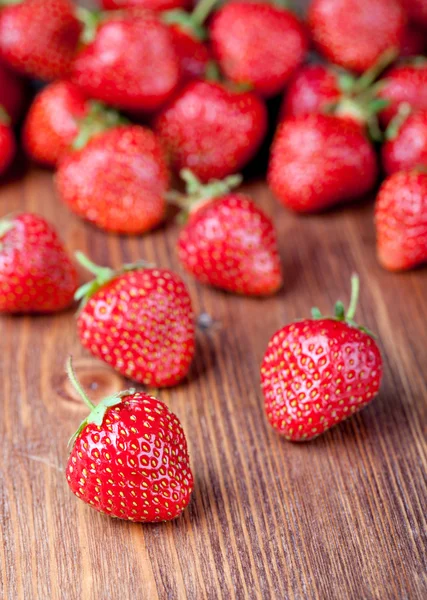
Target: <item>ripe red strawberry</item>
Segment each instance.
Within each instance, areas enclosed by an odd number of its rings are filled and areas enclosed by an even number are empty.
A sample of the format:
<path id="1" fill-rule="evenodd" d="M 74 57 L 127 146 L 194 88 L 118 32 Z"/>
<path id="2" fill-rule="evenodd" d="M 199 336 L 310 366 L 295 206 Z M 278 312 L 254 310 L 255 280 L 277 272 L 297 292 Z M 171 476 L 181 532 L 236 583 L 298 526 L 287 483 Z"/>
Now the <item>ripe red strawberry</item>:
<path id="1" fill-rule="evenodd" d="M 11 119 L 12 123 L 16 123 L 21 116 L 24 105 L 24 88 L 22 83 L 16 75 L 7 69 L 4 65 L 0 63 L 0 106 L 2 106 Z"/>
<path id="2" fill-rule="evenodd" d="M 276 431 L 292 441 L 306 441 L 314 438 L 358 411 L 374 399 L 379 390 L 382 376 L 382 359 L 376 342 L 368 331 L 354 322 L 358 291 L 358 276 L 352 276 L 352 297 L 349 309 L 345 314 L 343 303 L 337 302 L 335 309 L 335 318 L 323 318 L 318 309 L 313 309 L 313 318 L 299 321 L 283 327 L 270 340 L 261 368 L 261 380 L 265 401 L 265 408 L 268 420 Z"/>
<path id="3" fill-rule="evenodd" d="M 424 27 L 427 27 L 427 4 L 426 0 L 400 0 L 402 4 L 407 12 L 410 18 L 416 23 L 418 23 Z"/>
<path id="4" fill-rule="evenodd" d="M 409 269 L 427 262 L 427 173 L 420 170 L 397 172 L 385 180 L 377 196 L 375 213 L 377 237 L 377 254 L 382 267 L 392 271 Z"/>
<path id="5" fill-rule="evenodd" d="M 123 233 L 142 233 L 155 227 L 163 220 L 165 212 L 165 196 L 169 183 L 169 173 L 163 149 L 155 135 L 148 129 L 135 125 L 124 125 L 109 129 L 92 137 L 82 148 L 65 152 L 59 164 L 56 179 L 57 189 L 60 197 L 76 214 L 105 230 Z"/>
<path id="6" fill-rule="evenodd" d="M 279 127 L 272 148 L 268 176 L 269 185 L 280 201 L 286 206 L 298 212 L 315 212 L 363 196 L 373 188 L 378 174 L 374 149 L 356 124 L 342 120 L 334 116 L 319 114 L 313 114 L 306 116 L 291 118 L 283 122 Z"/>
<path id="7" fill-rule="evenodd" d="M 390 124 L 386 132 L 387 141 L 382 145 L 382 162 L 385 172 L 389 175 L 398 171 L 408 170 L 421 165 L 427 165 L 427 109 L 412 113 L 408 115 L 411 109 L 408 104 L 402 104 L 400 108 L 402 117 L 398 114 Z"/>
<path id="8" fill-rule="evenodd" d="M 204 77 L 211 57 L 207 46 L 188 30 L 178 24 L 174 24 L 169 27 L 176 53 L 179 61 L 181 76 L 181 84 L 186 83 L 194 79 L 199 79 Z"/>
<path id="9" fill-rule="evenodd" d="M 212 181 L 204 186 L 189 170 L 183 170 L 182 177 L 186 180 L 188 195 L 177 200 L 184 207 L 188 221 L 181 231 L 178 241 L 178 254 L 183 265 L 197 280 L 238 294 L 263 296 L 275 293 L 283 283 L 275 229 L 271 220 L 247 195 L 230 192 L 230 189 L 241 182 L 241 176 L 232 176 L 223 181 Z"/>
<path id="10" fill-rule="evenodd" d="M 185 9 L 189 8 L 191 5 L 191 0 L 101 0 L 102 7 L 107 10 L 137 7 L 159 12 L 180 8 Z"/>
<path id="11" fill-rule="evenodd" d="M 3 0 L 2 4 L 7 6 L 0 10 L 0 56 L 6 63 L 24 74 L 44 80 L 49 80 L 65 77 L 69 72 L 77 47 L 81 26 L 75 15 L 74 5 L 68 0 L 23 0 L 17 4 L 16 0 Z"/>
<path id="12" fill-rule="evenodd" d="M 66 468 L 66 478 L 69 486 L 75 495 L 96 510 L 110 516 L 137 522 L 155 522 L 171 520 L 179 516 L 189 503 L 194 484 L 185 435 L 179 420 L 164 403 L 145 393 L 130 389 L 105 398 L 96 406 L 90 401 L 77 380 L 69 360 L 68 371 L 71 382 L 90 410 L 90 414 L 80 425 L 71 441 L 72 445 Z"/>
<path id="13" fill-rule="evenodd" d="M 259 2 L 234 1 L 226 4 L 214 15 L 210 28 L 210 35 L 213 52 L 226 76 L 232 81 L 253 86 L 254 90 L 265 97 L 273 96 L 282 90 L 291 75 L 303 60 L 308 47 L 307 36 L 301 24 L 291 12 L 267 3 Z"/>
<path id="14" fill-rule="evenodd" d="M 76 295 L 77 300 L 84 297 L 84 304 L 79 314 L 77 325 L 81 343 L 95 356 L 102 359 L 123 375 L 143 384 L 156 387 L 169 387 L 177 384 L 187 375 L 195 350 L 195 338 L 193 312 L 190 298 L 184 283 L 174 272 L 165 269 L 143 268 L 140 264 L 126 265 L 119 271 L 98 267 L 80 253 L 77 259 L 97 277 L 94 281 L 82 287 Z"/>
<path id="15" fill-rule="evenodd" d="M 88 102 L 78 87 L 67 81 L 58 81 L 47 86 L 37 95 L 27 115 L 23 131 L 23 144 L 28 155 L 34 160 L 42 164 L 53 167 L 58 163 L 60 157 L 69 147 L 79 132 L 78 122 L 87 115 L 89 108 Z"/>
<path id="16" fill-rule="evenodd" d="M 313 37 L 318 49 L 332 62 L 354 71 L 360 72 L 364 71 L 377 61 L 381 54 L 392 48 L 400 48 L 406 22 L 406 17 L 399 0 L 314 0 L 310 6 L 308 15 L 309 23 Z"/>
<path id="17" fill-rule="evenodd" d="M 397 114 L 400 104 L 407 103 L 415 110 L 420 109 L 427 109 L 427 60 L 423 58 L 419 57 L 416 59 L 397 66 L 389 70 L 384 78 L 381 82 L 382 86 L 379 91 L 378 96 L 389 101 L 389 105 L 380 112 L 380 120 L 383 125 L 387 125 L 393 117 Z"/>
<path id="18" fill-rule="evenodd" d="M 16 151 L 16 145 L 13 132 L 10 126 L 10 120 L 8 115 L 0 104 L 0 176 L 7 170 L 15 155 Z"/>
<path id="19" fill-rule="evenodd" d="M 149 12 L 133 11 L 103 13 L 98 17 L 97 24 L 91 34 L 86 32 L 86 39 L 90 40 L 80 52 L 74 62 L 72 74 L 72 79 L 88 96 L 125 109 L 143 111 L 155 111 L 172 95 L 179 81 L 180 72 L 178 59 L 168 27 L 159 20 L 155 14 Z M 89 21 L 96 22 L 96 17 L 87 17 Z"/>
<path id="20" fill-rule="evenodd" d="M 409 23 L 406 28 L 401 42 L 400 53 L 400 57 L 416 57 L 423 54 L 427 48 L 425 31 L 412 23 Z"/>
<path id="21" fill-rule="evenodd" d="M 267 126 L 267 113 L 264 103 L 252 93 L 234 91 L 219 83 L 197 81 L 188 84 L 156 118 L 154 124 L 156 130 L 167 145 L 173 167 L 178 172 L 183 168 L 190 168 L 198 178 L 205 182 L 211 179 L 222 179 L 243 167 L 256 153 L 265 135 Z"/>
<path id="22" fill-rule="evenodd" d="M 47 313 L 61 310 L 71 305 L 77 286 L 77 273 L 56 232 L 51 225 L 38 215 L 27 213 L 20 213 L 3 218 L 0 222 L 0 312 L 17 313 Z"/>

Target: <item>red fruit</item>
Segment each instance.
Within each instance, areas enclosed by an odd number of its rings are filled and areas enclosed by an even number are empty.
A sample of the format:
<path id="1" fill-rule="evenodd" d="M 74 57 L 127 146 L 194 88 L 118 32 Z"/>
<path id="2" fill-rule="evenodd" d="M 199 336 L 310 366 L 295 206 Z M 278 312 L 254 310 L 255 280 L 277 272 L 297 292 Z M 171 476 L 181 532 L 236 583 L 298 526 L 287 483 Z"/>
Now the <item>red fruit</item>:
<path id="1" fill-rule="evenodd" d="M 179 516 L 189 503 L 194 484 L 185 435 L 179 420 L 164 403 L 147 394 L 130 389 L 104 399 L 95 407 L 86 395 L 74 375 L 70 362 L 68 368 L 71 381 L 92 412 L 82 423 L 72 440 L 72 447 L 66 468 L 67 483 L 75 495 L 96 510 L 111 516 L 137 522 L 155 522 L 171 520 Z"/>
<path id="2" fill-rule="evenodd" d="M 65 77 L 69 72 L 77 47 L 81 26 L 75 15 L 75 10 L 73 4 L 67 0 L 24 0 L 18 4 L 13 4 L 0 10 L 0 56 L 6 63 L 24 74 L 46 80 L 50 80 Z"/>
<path id="3" fill-rule="evenodd" d="M 101 0 L 102 7 L 107 10 L 112 9 L 132 8 L 137 7 L 159 12 L 180 8 L 185 9 L 189 8 L 191 5 L 191 0 Z"/>
<path id="4" fill-rule="evenodd" d="M 188 31 L 178 25 L 171 25 L 169 28 L 180 65 L 181 77 L 181 83 L 186 83 L 194 79 L 204 78 L 207 67 L 211 57 L 207 46 Z"/>
<path id="5" fill-rule="evenodd" d="M 22 83 L 15 74 L 11 72 L 4 66 L 0 62 L 0 106 L 2 106 L 11 119 L 12 123 L 16 123 L 21 116 L 24 105 L 24 89 Z"/>
<path id="6" fill-rule="evenodd" d="M 44 88 L 36 97 L 27 115 L 23 131 L 23 144 L 28 155 L 35 161 L 52 167 L 56 166 L 61 156 L 69 147 L 77 135 L 79 130 L 78 121 L 87 115 L 88 109 L 88 102 L 79 88 L 70 82 L 60 81 L 51 84 Z"/>
<path id="7" fill-rule="evenodd" d="M 413 61 L 394 67 L 387 73 L 384 79 L 378 95 L 391 103 L 380 114 L 381 123 L 386 126 L 397 113 L 401 103 L 408 103 L 414 110 L 421 109 L 427 109 L 427 60 L 418 58 Z"/>
<path id="8" fill-rule="evenodd" d="M 408 170 L 421 165 L 427 165 L 427 109 L 410 114 L 402 124 L 398 123 L 392 122 L 389 127 L 386 134 L 388 139 L 384 144 L 382 148 L 382 161 L 385 172 L 389 175 L 398 171 Z M 403 112 L 406 106 L 410 110 L 409 106 L 404 104 L 401 109 Z M 393 127 L 397 123 L 397 128 Z M 398 116 L 395 121 L 399 120 Z"/>
<path id="9" fill-rule="evenodd" d="M 334 116 L 318 114 L 292 118 L 283 122 L 279 127 L 272 148 L 268 176 L 269 185 L 280 201 L 286 206 L 298 212 L 315 212 L 362 196 L 370 191 L 375 184 L 377 173 L 376 157 L 373 148 L 358 126 Z"/>
<path id="10" fill-rule="evenodd" d="M 424 54 L 426 47 L 426 35 L 424 30 L 413 24 L 409 23 L 406 28 L 401 42 L 400 57 L 412 57 Z"/>
<path id="11" fill-rule="evenodd" d="M 252 93 L 233 91 L 218 83 L 197 81 L 187 85 L 157 117 L 153 125 L 168 147 L 173 168 L 178 172 L 183 168 L 190 168 L 198 178 L 205 182 L 211 179 L 222 179 L 242 168 L 256 153 L 265 135 L 267 126 L 267 113 L 264 103 Z"/>
<path id="12" fill-rule="evenodd" d="M 77 273 L 54 228 L 40 216 L 29 213 L 20 213 L 1 219 L 0 224 L 0 312 L 15 313 L 47 313 L 61 310 L 71 305 L 77 286 Z"/>
<path id="13" fill-rule="evenodd" d="M 385 180 L 378 194 L 375 213 L 377 237 L 377 253 L 379 261 L 384 268 L 393 271 L 410 269 L 420 264 L 427 262 L 427 172 L 413 170 L 397 172 Z"/>
<path id="14" fill-rule="evenodd" d="M 379 390 L 382 376 L 382 359 L 376 342 L 365 329 L 355 324 L 353 320 L 356 306 L 359 279 L 355 275 L 352 280 L 353 291 L 351 303 L 346 315 L 341 301 L 337 303 L 334 318 L 323 318 L 317 308 L 313 310 L 314 318 L 302 320 L 286 326 L 276 332 L 270 341 L 261 366 L 261 380 L 265 401 L 265 408 L 268 420 L 276 431 L 292 441 L 304 441 L 311 440 L 361 409 L 374 399 Z"/>
<path id="15" fill-rule="evenodd" d="M 10 120 L 7 114 L 0 105 L 0 175 L 2 175 L 7 169 L 11 163 L 16 153 L 16 145 L 14 135 L 10 125 Z"/>
<path id="16" fill-rule="evenodd" d="M 85 296 L 85 303 L 79 314 L 77 325 L 81 343 L 95 356 L 105 361 L 121 374 L 143 384 L 156 387 L 168 387 L 178 384 L 187 374 L 195 352 L 194 320 L 190 297 L 182 280 L 173 272 L 165 269 L 143 268 L 139 265 L 125 265 L 122 271 L 116 272 L 110 269 L 97 267 L 79 253 L 79 259 L 98 279 L 80 288 L 77 298 Z"/>
<path id="17" fill-rule="evenodd" d="M 273 96 L 282 90 L 291 75 L 302 61 L 308 48 L 308 40 L 302 25 L 292 13 L 267 3 L 255 2 L 235 1 L 225 5 L 214 15 L 210 28 L 210 35 L 213 52 L 226 76 L 232 81 L 253 86 L 254 90 L 265 97 Z"/>
<path id="18" fill-rule="evenodd" d="M 276 292 L 283 283 L 275 229 L 271 220 L 252 200 L 249 196 L 230 192 L 230 188 L 242 181 L 238 175 L 223 181 L 213 181 L 204 187 L 189 171 L 183 171 L 182 175 L 192 193 L 180 200 L 187 209 L 189 221 L 181 231 L 178 241 L 178 254 L 183 265 L 197 280 L 231 292 L 247 295 L 270 295 Z"/>
<path id="19" fill-rule="evenodd" d="M 400 0 L 406 11 L 411 19 L 415 22 L 420 24 L 424 27 L 427 27 L 427 4 L 426 0 Z"/>
<path id="20" fill-rule="evenodd" d="M 178 59 L 169 30 L 154 14 L 147 12 L 128 11 L 101 15 L 99 23 L 94 33 L 94 38 L 80 52 L 73 65 L 72 79 L 88 96 L 125 109 L 145 111 L 155 111 L 169 98 L 179 82 L 180 71 Z"/>
<path id="21" fill-rule="evenodd" d="M 142 127 L 129 125 L 112 128 L 95 136 L 81 149 L 67 152 L 59 164 L 56 180 L 59 196 L 77 215 L 108 231 L 124 233 L 141 233 L 149 230 L 158 225 L 163 219 L 165 211 L 165 196 L 169 183 L 169 173 L 162 148 L 154 133 Z"/>
<path id="22" fill-rule="evenodd" d="M 360 72 L 364 71 L 374 64 L 384 52 L 392 48 L 400 48 L 406 22 L 405 14 L 398 0 L 314 0 L 310 6 L 308 15 L 309 23 L 315 43 L 320 51 L 332 62 L 354 71 Z"/>

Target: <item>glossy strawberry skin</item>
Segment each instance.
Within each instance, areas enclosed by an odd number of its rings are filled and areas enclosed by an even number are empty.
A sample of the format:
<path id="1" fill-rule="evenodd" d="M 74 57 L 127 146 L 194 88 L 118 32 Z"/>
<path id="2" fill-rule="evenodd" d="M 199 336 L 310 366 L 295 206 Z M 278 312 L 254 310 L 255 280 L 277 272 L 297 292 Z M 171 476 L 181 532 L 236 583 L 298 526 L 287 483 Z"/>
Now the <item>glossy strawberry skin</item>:
<path id="1" fill-rule="evenodd" d="M 121 404 L 107 409 L 102 425 L 88 424 L 77 437 L 67 462 L 66 479 L 73 493 L 96 510 L 110 516 L 137 522 L 155 522 L 171 520 L 179 516 L 189 503 L 194 484 L 185 435 L 178 419 L 163 402 L 142 392 L 137 392 L 122 398 Z"/>
<path id="2" fill-rule="evenodd" d="M 178 242 L 178 255 L 184 267 L 199 281 L 233 292 L 246 295 L 271 295 L 282 286 L 282 275 L 276 235 L 272 222 L 254 203 L 249 196 L 241 194 L 229 194 L 221 198 L 213 200 L 190 215 L 189 221 L 181 231 Z"/>
<path id="3" fill-rule="evenodd" d="M 427 262 L 427 174 L 414 170 L 398 172 L 386 179 L 379 191 L 376 202 L 375 215 L 377 238 L 377 256 L 382 266 L 387 269 L 393 271 L 405 270 L 413 268 L 420 264 Z"/>
<path id="4" fill-rule="evenodd" d="M 9 125 L 4 123 L 0 122 L 0 176 L 5 173 L 12 162 L 16 152 L 16 144 L 13 132 Z"/>
<path id="5" fill-rule="evenodd" d="M 12 123 L 16 123 L 21 116 L 24 105 L 24 88 L 22 83 L 18 77 L 12 72 L 7 69 L 4 65 L 0 63 L 0 107 L 3 107 L 11 119 Z"/>
<path id="6" fill-rule="evenodd" d="M 38 94 L 32 104 L 25 120 L 23 132 L 23 145 L 28 155 L 34 160 L 46 166 L 55 167 L 63 153 L 68 149 L 78 132 L 78 120 L 83 118 L 87 114 L 88 108 L 87 100 L 78 87 L 67 81 L 58 81 L 47 86 Z"/>
<path id="7" fill-rule="evenodd" d="M 171 25 L 169 29 L 179 62 L 181 75 L 180 80 L 180 85 L 184 84 L 192 80 L 204 78 L 209 61 L 211 56 L 207 46 L 183 28 L 177 25 Z"/>
<path id="8" fill-rule="evenodd" d="M 388 100 L 390 103 L 380 114 L 380 121 L 385 127 L 396 114 L 401 103 L 408 103 L 414 110 L 427 109 L 427 60 L 415 63 L 411 63 L 399 65 L 389 70 L 383 80 L 383 85 L 378 94 L 381 98 Z"/>
<path id="9" fill-rule="evenodd" d="M 290 82 L 284 97 L 281 112 L 282 118 L 301 116 L 313 113 L 323 112 L 329 105 L 337 101 L 341 94 L 336 74 L 327 66 L 318 64 L 304 66 L 296 72 Z"/>
<path id="10" fill-rule="evenodd" d="M 183 9 L 187 9 L 191 7 L 191 0 L 101 0 L 102 7 L 107 10 L 113 10 L 117 9 L 138 7 L 158 12 L 182 8 Z"/>
<path id="11" fill-rule="evenodd" d="M 171 271 L 156 269 L 137 270 L 117 277 L 97 291 L 89 300 L 79 314 L 77 325 L 81 343 L 95 356 L 103 360 L 123 375 L 143 384 L 156 387 L 168 387 L 178 384 L 187 374 L 195 352 L 194 322 L 191 301 L 185 286 L 181 279 Z"/>
<path id="12" fill-rule="evenodd" d="M 273 96 L 281 91 L 292 74 L 302 61 L 308 48 L 308 40 L 302 25 L 292 13 L 267 3 L 235 1 L 224 5 L 214 16 L 210 28 L 211 43 L 214 55 L 226 76 L 234 82 L 252 85 L 255 91 L 265 97 Z"/>
<path id="13" fill-rule="evenodd" d="M 60 161 L 56 178 L 57 189 L 60 197 L 74 213 L 105 230 L 122 233 L 142 233 L 158 225 L 163 219 L 165 211 L 165 196 L 169 183 L 169 172 L 164 156 L 164 151 L 156 137 L 151 131 L 139 126 L 120 126 L 106 131 L 92 138 L 83 149 L 67 152 Z"/>
<path id="14" fill-rule="evenodd" d="M 292 118 L 283 122 L 279 127 L 272 148 L 268 173 L 268 182 L 273 192 L 284 205 L 298 212 L 315 212 L 363 196 L 373 188 L 377 175 L 376 157 L 373 148 L 358 126 L 334 116 L 318 114 Z"/>
<path id="15" fill-rule="evenodd" d="M 72 79 L 88 96 L 124 109 L 152 112 L 158 109 L 171 96 L 179 82 L 180 71 L 178 59 L 169 30 L 154 14 L 131 11 L 127 13 L 113 14 L 98 26 L 95 39 L 80 51 L 73 65 Z"/>
<path id="16" fill-rule="evenodd" d="M 384 143 L 382 147 L 382 161 L 385 172 L 389 175 L 402 170 L 409 170 L 415 167 L 423 165 L 427 165 L 427 109 L 415 112 L 409 116 L 400 128 L 396 137 Z"/>
<path id="17" fill-rule="evenodd" d="M 310 320 L 306 319 L 284 327 L 271 338 L 261 366 L 261 380 L 265 401 L 265 408 L 268 420 L 276 431 L 292 441 L 310 440 L 347 418 L 368 404 L 378 393 L 382 375 L 382 359 L 376 343 L 369 335 L 346 323 L 329 319 Z"/>
<path id="18" fill-rule="evenodd" d="M 77 285 L 77 272 L 56 233 L 52 226 L 41 217 L 30 213 L 22 213 L 13 217 L 12 221 L 13 225 L 0 239 L 0 312 L 15 313 L 47 313 L 61 310 L 72 304 Z"/>
<path id="19" fill-rule="evenodd" d="M 173 167 L 177 172 L 186 167 L 190 168 L 196 176 L 205 182 L 211 179 L 221 179 L 241 169 L 255 154 L 265 136 L 267 125 L 267 113 L 264 103 L 252 93 L 231 91 L 219 83 L 196 81 L 187 85 L 165 109 L 159 113 L 154 122 L 155 129 L 164 141 L 168 149 Z"/>
<path id="20" fill-rule="evenodd" d="M 69 72 L 76 50 L 81 30 L 81 26 L 75 15 L 75 10 L 73 4 L 67 0 L 25 0 L 21 3 L 8 6 L 0 11 L 0 55 L 7 64 L 23 74 L 45 80 L 51 80 L 65 77 Z"/>
<path id="21" fill-rule="evenodd" d="M 354 71 L 361 73 L 373 65 L 384 52 L 391 48 L 400 48 L 406 22 L 406 16 L 398 0 L 313 0 L 309 8 L 308 17 L 309 24 L 315 44 L 321 53 L 332 62 Z"/>

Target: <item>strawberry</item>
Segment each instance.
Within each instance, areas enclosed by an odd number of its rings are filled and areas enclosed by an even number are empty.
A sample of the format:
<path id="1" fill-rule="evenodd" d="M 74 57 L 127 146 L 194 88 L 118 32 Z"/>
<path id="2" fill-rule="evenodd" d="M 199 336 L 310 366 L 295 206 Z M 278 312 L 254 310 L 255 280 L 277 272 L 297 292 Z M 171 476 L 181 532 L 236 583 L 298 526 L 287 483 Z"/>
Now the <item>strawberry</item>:
<path id="1" fill-rule="evenodd" d="M 141 264 L 126 265 L 119 271 L 98 267 L 78 252 L 78 260 L 95 275 L 96 279 L 82 287 L 76 295 L 77 299 L 84 298 L 77 325 L 81 343 L 95 356 L 102 359 L 123 375 L 141 383 L 156 387 L 168 387 L 178 384 L 187 374 L 194 355 L 195 345 L 194 319 L 190 297 L 183 281 L 171 270 L 152 268 L 141 268 Z"/>
<path id="2" fill-rule="evenodd" d="M 155 119 L 154 126 L 168 148 L 173 167 L 178 172 L 183 168 L 190 168 L 196 176 L 205 182 L 211 179 L 222 179 L 243 167 L 256 153 L 265 135 L 267 126 L 267 112 L 264 103 L 256 96 L 249 92 L 240 92 L 230 89 L 219 83 L 197 81 L 189 83 Z"/>
<path id="3" fill-rule="evenodd" d="M 15 313 L 47 313 L 61 310 L 71 305 L 77 286 L 77 273 L 54 228 L 40 216 L 29 213 L 21 213 L 2 218 L 0 222 L 0 312 Z"/>
<path id="4" fill-rule="evenodd" d="M 427 47 L 426 44 L 426 38 L 425 31 L 413 23 L 409 23 L 406 28 L 401 42 L 400 53 L 400 57 L 415 57 L 423 54 Z"/>
<path id="5" fill-rule="evenodd" d="M 0 11 L 0 56 L 9 65 L 15 69 L 27 75 L 45 80 L 50 80 L 66 76 L 70 69 L 77 47 L 81 26 L 75 15 L 75 10 L 72 3 L 68 0 L 1 0 L 3 5 L 7 6 Z"/>
<path id="6" fill-rule="evenodd" d="M 187 29 L 175 23 L 169 27 L 176 53 L 179 61 L 181 76 L 180 84 L 186 83 L 194 79 L 200 79 L 204 77 L 210 60 L 210 53 L 206 45 Z"/>
<path id="7" fill-rule="evenodd" d="M 299 321 L 286 326 L 276 332 L 269 342 L 261 367 L 261 380 L 265 401 L 265 408 L 268 420 L 274 429 L 288 440 L 297 441 L 311 440 L 361 409 L 374 399 L 379 390 L 382 376 L 382 361 L 380 352 L 372 334 L 354 322 L 359 283 L 357 275 L 352 277 L 352 297 L 347 314 L 341 301 L 336 304 L 334 318 L 324 318 L 318 309 L 313 309 L 313 318 Z"/>
<path id="8" fill-rule="evenodd" d="M 23 144 L 28 155 L 34 160 L 42 164 L 53 167 L 57 165 L 60 157 L 69 147 L 78 133 L 78 121 L 88 114 L 88 102 L 78 87 L 67 81 L 58 81 L 47 86 L 37 95 L 27 115 L 23 131 Z"/>
<path id="9" fill-rule="evenodd" d="M 70 359 L 67 369 L 72 384 L 90 410 L 90 414 L 81 424 L 70 442 L 71 449 L 66 468 L 66 479 L 73 493 L 96 510 L 109 516 L 137 522 L 155 522 L 171 520 L 179 516 L 189 503 L 194 484 L 185 435 L 179 420 L 164 403 L 145 393 L 130 389 L 105 398 L 95 406 L 87 396 L 75 376 Z"/>
<path id="10" fill-rule="evenodd" d="M 400 0 L 409 16 L 415 23 L 419 23 L 421 25 L 425 28 L 427 27 L 427 4 L 426 0 Z"/>
<path id="11" fill-rule="evenodd" d="M 411 109 L 409 105 L 405 103 L 400 106 L 400 111 L 390 124 L 386 132 L 387 141 L 382 145 L 382 162 L 385 172 L 389 175 L 398 171 L 405 171 L 421 165 L 427 165 L 427 109 L 411 113 Z"/>
<path id="12" fill-rule="evenodd" d="M 86 42 L 73 64 L 72 79 L 88 96 L 125 109 L 151 112 L 157 110 L 173 93 L 179 81 L 180 72 L 178 59 L 168 27 L 159 20 L 154 13 L 133 10 L 129 11 L 94 14 L 82 11 L 82 16 L 88 24 L 84 37 Z"/>
<path id="13" fill-rule="evenodd" d="M 392 48 L 400 49 L 406 23 L 406 17 L 399 0 L 313 0 L 308 13 L 308 20 L 315 43 L 320 52 L 332 62 L 357 72 L 363 72 L 376 62 L 382 53 Z"/>
<path id="14" fill-rule="evenodd" d="M 298 212 L 312 212 L 319 211 L 364 195 L 373 188 L 378 174 L 374 149 L 356 124 L 342 120 L 334 116 L 319 114 L 291 118 L 280 124 L 272 147 L 268 175 L 269 186 L 284 205 Z"/>
<path id="15" fill-rule="evenodd" d="M 7 170 L 15 155 L 16 151 L 16 144 L 13 132 L 10 126 L 10 117 L 0 104 L 0 176 Z"/>
<path id="16" fill-rule="evenodd" d="M 385 78 L 381 82 L 381 86 L 378 94 L 380 98 L 388 100 L 390 104 L 380 112 L 381 123 L 386 126 L 397 113 L 401 103 L 408 103 L 414 110 L 421 109 L 427 109 L 427 60 L 421 57 L 415 59 L 396 66 L 388 71 Z"/>
<path id="17" fill-rule="evenodd" d="M 165 196 L 169 183 L 169 173 L 162 147 L 154 134 L 146 128 L 135 125 L 121 125 L 106 130 L 93 136 L 85 143 L 85 125 L 74 144 L 76 149 L 66 152 L 59 163 L 56 179 L 57 189 L 60 197 L 76 214 L 105 230 L 122 233 L 142 233 L 155 227 L 163 220 L 165 212 Z M 93 123 L 89 116 L 88 125 L 89 133 Z M 95 119 L 95 132 L 98 123 Z"/>
<path id="18" fill-rule="evenodd" d="M 184 206 L 188 221 L 181 231 L 178 241 L 178 254 L 183 265 L 198 281 L 239 294 L 264 296 L 274 294 L 282 286 L 282 276 L 275 229 L 271 220 L 247 195 L 230 192 L 230 189 L 241 182 L 241 176 L 232 176 L 223 181 L 212 181 L 204 186 L 189 170 L 183 170 L 181 174 L 187 183 L 187 196 L 177 198 L 179 203 Z"/>
<path id="19" fill-rule="evenodd" d="M 24 87 L 20 79 L 12 72 L 7 69 L 4 65 L 0 63 L 0 106 L 2 106 L 14 124 L 18 121 L 22 113 L 24 106 Z"/>
<path id="20" fill-rule="evenodd" d="M 291 12 L 267 3 L 259 2 L 234 1 L 226 4 L 214 15 L 210 28 L 210 35 L 213 52 L 226 76 L 236 83 L 250 84 L 256 92 L 265 97 L 273 96 L 281 91 L 294 71 L 303 60 L 308 47 L 308 38 L 301 24 Z"/>
<path id="21" fill-rule="evenodd" d="M 427 262 L 427 173 L 420 170 L 397 172 L 385 180 L 377 196 L 375 212 L 377 239 L 377 253 L 380 263 L 385 268 L 393 271 L 410 269 L 420 264 Z"/>
<path id="22" fill-rule="evenodd" d="M 142 8 L 158 12 L 175 9 L 187 9 L 191 4 L 191 0 L 101 0 L 102 7 L 106 10 L 111 10 L 127 8 L 133 8 L 135 7 Z"/>

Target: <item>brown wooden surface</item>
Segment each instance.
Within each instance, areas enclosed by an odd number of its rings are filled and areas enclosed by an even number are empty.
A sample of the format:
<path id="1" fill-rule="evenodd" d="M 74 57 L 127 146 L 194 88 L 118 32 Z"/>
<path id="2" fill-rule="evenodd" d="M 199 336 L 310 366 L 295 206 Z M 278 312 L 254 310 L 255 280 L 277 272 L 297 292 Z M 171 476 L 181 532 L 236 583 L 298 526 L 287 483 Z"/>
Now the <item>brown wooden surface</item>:
<path id="1" fill-rule="evenodd" d="M 154 526 L 129 524 L 100 515 L 75 498 L 68 489 L 63 472 L 67 440 L 86 412 L 66 383 L 63 364 L 71 352 L 78 374 L 96 397 L 127 386 L 117 374 L 82 350 L 76 338 L 73 311 L 50 317 L 1 317 L 0 427 L 1 477 L 0 597 L 8 599 L 125 600 L 246 598 L 311 599 L 411 599 L 427 597 L 426 564 L 426 345 L 427 273 L 425 269 L 398 276 L 383 272 L 375 261 L 371 203 L 364 203 L 315 217 L 295 217 L 277 204 L 261 182 L 246 187 L 276 221 L 285 271 L 285 288 L 275 298 L 260 300 L 235 297 L 198 285 L 186 277 L 197 313 L 208 312 L 216 322 L 208 331 L 198 331 L 198 352 L 189 382 L 159 395 L 181 419 L 188 436 L 196 484 L 192 503 L 179 521 Z M 337 297 L 347 300 L 350 274 L 356 269 L 363 285 L 358 319 L 378 333 L 385 360 L 385 378 L 380 396 L 362 413 L 313 442 L 296 446 L 279 438 L 265 422 L 259 384 L 259 365 L 270 335 L 289 320 L 306 315 L 314 302 L 326 311 Z M 126 239 L 100 232 L 76 219 L 56 200 L 50 173 L 32 169 L 23 180 L 10 183 L 0 189 L 1 214 L 17 209 L 37 211 L 56 223 L 70 250 L 83 249 L 97 262 L 114 266 L 142 257 L 180 271 L 174 250 L 177 228 L 173 223 L 143 238 Z"/>

